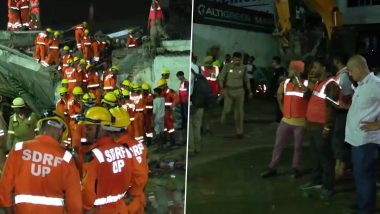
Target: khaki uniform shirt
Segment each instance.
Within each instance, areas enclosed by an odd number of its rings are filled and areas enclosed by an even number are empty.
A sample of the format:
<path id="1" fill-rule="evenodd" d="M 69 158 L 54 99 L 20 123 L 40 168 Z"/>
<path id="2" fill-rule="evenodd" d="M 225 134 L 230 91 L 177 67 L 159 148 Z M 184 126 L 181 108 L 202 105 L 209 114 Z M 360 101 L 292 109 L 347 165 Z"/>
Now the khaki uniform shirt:
<path id="1" fill-rule="evenodd" d="M 26 117 L 22 118 L 18 115 L 15 114 L 11 115 L 9 122 L 7 141 L 7 149 L 10 150 L 13 146 L 16 143 L 22 141 L 30 140 L 34 138 L 35 136 L 37 120 L 37 116 L 33 113 L 31 113 L 29 117 Z"/>
<path id="2" fill-rule="evenodd" d="M 244 66 L 242 65 L 237 66 L 233 64 L 228 64 L 223 68 L 221 76 L 219 81 L 220 85 L 225 86 L 222 88 L 229 89 L 244 89 L 244 83 L 249 84 L 245 87 L 250 88 L 248 76 Z"/>

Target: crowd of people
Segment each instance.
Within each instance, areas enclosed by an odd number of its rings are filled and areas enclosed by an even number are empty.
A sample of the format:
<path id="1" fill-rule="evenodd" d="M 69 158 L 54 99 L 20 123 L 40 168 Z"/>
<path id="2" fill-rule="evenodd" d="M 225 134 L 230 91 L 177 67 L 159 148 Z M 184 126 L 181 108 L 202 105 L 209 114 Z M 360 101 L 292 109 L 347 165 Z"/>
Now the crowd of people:
<path id="1" fill-rule="evenodd" d="M 7 29 L 10 30 L 14 31 L 23 30 L 38 30 L 40 27 L 40 17 L 39 0 L 8 0 L 8 20 Z"/>

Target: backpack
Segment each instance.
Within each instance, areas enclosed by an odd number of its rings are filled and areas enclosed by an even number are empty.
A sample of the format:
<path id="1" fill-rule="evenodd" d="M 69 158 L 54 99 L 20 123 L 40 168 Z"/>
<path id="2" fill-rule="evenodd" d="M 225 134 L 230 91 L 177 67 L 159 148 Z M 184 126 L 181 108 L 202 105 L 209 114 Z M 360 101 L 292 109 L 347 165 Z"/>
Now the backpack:
<path id="1" fill-rule="evenodd" d="M 191 95 L 190 99 L 193 105 L 198 108 L 204 108 L 209 106 L 214 103 L 215 98 L 213 94 L 212 90 L 208 83 L 207 79 L 200 73 L 198 75 L 192 68 L 191 71 L 194 75 L 194 82 L 192 95 Z"/>

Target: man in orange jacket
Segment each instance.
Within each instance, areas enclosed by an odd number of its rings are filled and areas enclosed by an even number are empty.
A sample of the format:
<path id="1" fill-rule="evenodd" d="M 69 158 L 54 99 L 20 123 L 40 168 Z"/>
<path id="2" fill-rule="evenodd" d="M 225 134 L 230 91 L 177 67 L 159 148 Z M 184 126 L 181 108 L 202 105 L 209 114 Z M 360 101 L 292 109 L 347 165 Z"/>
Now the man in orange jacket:
<path id="1" fill-rule="evenodd" d="M 38 33 L 38 34 L 35 41 L 35 49 L 34 56 L 38 63 L 39 62 L 43 63 L 45 62 L 46 50 L 47 52 L 48 37 L 47 33 L 53 31 L 49 28 L 47 28 L 45 32 Z"/>
<path id="2" fill-rule="evenodd" d="M 133 189 L 140 186 L 143 179 L 144 173 L 140 168 L 136 167 L 137 163 L 130 150 L 114 141 L 113 136 L 114 131 L 120 132 L 122 127 L 126 127 L 129 123 L 128 115 L 125 111 L 120 114 L 114 112 L 114 117 L 105 107 L 92 107 L 86 113 L 84 117 L 80 119 L 80 124 L 85 125 L 85 135 L 88 142 L 93 142 L 96 147 L 87 153 L 86 158 L 86 162 L 84 165 L 84 177 L 82 183 L 82 187 L 83 207 L 86 212 L 95 212 L 99 214 L 118 213 L 128 213 L 128 209 L 124 199 L 128 191 L 133 191 Z"/>
<path id="3" fill-rule="evenodd" d="M 100 83 L 101 83 L 99 74 L 98 73 L 95 69 L 92 64 L 88 64 L 86 67 L 87 72 L 86 77 L 87 88 L 89 92 L 93 93 L 95 96 L 97 106 L 98 105 L 100 105 L 101 101 L 101 94 Z"/>
<path id="4" fill-rule="evenodd" d="M 72 148 L 73 148 L 78 151 L 79 149 L 83 130 L 80 128 L 76 122 L 76 119 L 81 116 L 82 112 L 82 107 L 81 100 L 83 95 L 83 91 L 81 87 L 78 86 L 73 89 L 73 95 L 68 101 L 68 111 L 70 118 L 69 125 L 72 143 Z"/>
<path id="5" fill-rule="evenodd" d="M 179 98 L 175 91 L 169 88 L 165 79 L 160 79 L 157 84 L 157 87 L 161 89 L 162 91 L 161 95 L 165 100 L 165 118 L 164 116 L 165 124 L 165 129 L 164 129 L 169 137 L 170 142 L 171 146 L 175 146 L 175 133 L 174 122 L 175 122 L 172 108 L 177 105 L 179 104 Z"/>
<path id="6" fill-rule="evenodd" d="M 68 89 L 65 87 L 60 87 L 58 90 L 60 97 L 56 103 L 56 111 L 61 114 L 65 116 L 65 122 L 67 123 L 69 122 L 68 107 Z"/>
<path id="7" fill-rule="evenodd" d="M 58 38 L 60 34 L 57 30 L 56 32 L 55 30 L 53 38 L 49 39 L 47 46 L 49 51 L 48 54 L 48 55 L 45 66 L 46 65 L 50 65 L 53 61 L 56 66 L 60 65 L 59 64 L 59 40 Z"/>
<path id="8" fill-rule="evenodd" d="M 133 83 L 132 86 L 132 92 L 130 98 L 133 102 L 135 105 L 135 110 L 134 115 L 135 121 L 134 119 L 135 136 L 135 140 L 139 141 L 140 142 L 144 140 L 144 112 L 145 104 L 140 91 L 141 89 L 137 84 Z"/>
<path id="9" fill-rule="evenodd" d="M 77 25 L 71 28 L 73 30 L 74 30 L 76 45 L 76 46 L 79 51 L 83 50 L 81 49 L 82 47 L 81 42 L 84 35 L 84 32 L 87 28 L 87 22 L 83 22 L 83 23 Z"/>
<path id="10" fill-rule="evenodd" d="M 115 72 L 117 72 L 119 71 L 119 67 L 114 65 L 109 69 L 104 72 L 102 76 L 103 86 L 103 93 L 105 94 L 106 92 L 113 91 L 116 89 L 117 78 L 115 74 Z"/>
<path id="11" fill-rule="evenodd" d="M 30 18 L 30 22 L 29 29 L 32 30 L 38 30 L 36 29 L 40 28 L 40 15 L 39 4 L 39 0 L 30 0 Z"/>
<path id="12" fill-rule="evenodd" d="M 84 36 L 82 38 L 81 43 L 82 52 L 83 54 L 83 58 L 88 62 L 86 63 L 90 63 L 90 59 L 92 54 L 92 40 L 89 34 L 89 30 L 87 29 L 85 30 L 84 31 Z"/>
<path id="13" fill-rule="evenodd" d="M 62 117 L 58 114 L 50 113 L 38 122 L 39 134 L 32 140 L 24 142 L 18 142 L 11 151 L 5 165 L 4 171 L 0 183 L 0 207 L 5 208 L 7 213 L 67 213 L 78 214 L 82 213 L 82 201 L 80 189 L 80 178 L 73 159 L 71 153 L 65 150 L 60 146 L 60 142 L 68 135 L 68 128 Z"/>
<path id="14" fill-rule="evenodd" d="M 142 89 L 142 99 L 143 99 L 145 103 L 144 116 L 144 127 L 146 140 L 146 144 L 149 146 L 151 143 L 153 136 L 153 103 L 154 97 L 150 90 L 150 85 L 146 83 L 143 83 L 141 87 Z"/>
<path id="15" fill-rule="evenodd" d="M 137 167 L 141 169 L 144 173 L 141 181 L 137 182 L 141 184 L 138 188 L 134 187 L 133 191 L 128 192 L 133 196 L 133 200 L 128 206 L 129 213 L 138 214 L 144 214 L 145 195 L 143 190 L 148 178 L 149 169 L 147 159 L 147 148 L 143 143 L 131 138 L 126 134 L 122 132 L 121 136 L 115 141 L 121 144 L 130 150 L 137 162 Z M 113 115 L 114 117 L 117 115 Z M 111 112 L 112 114 L 112 109 Z"/>

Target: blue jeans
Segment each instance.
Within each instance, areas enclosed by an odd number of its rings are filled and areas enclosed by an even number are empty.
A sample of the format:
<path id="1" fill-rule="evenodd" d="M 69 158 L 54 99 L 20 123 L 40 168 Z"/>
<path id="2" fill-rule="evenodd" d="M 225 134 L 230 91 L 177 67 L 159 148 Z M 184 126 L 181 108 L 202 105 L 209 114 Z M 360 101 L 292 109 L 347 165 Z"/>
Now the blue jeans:
<path id="1" fill-rule="evenodd" d="M 361 146 L 352 146 L 351 150 L 352 152 L 352 159 L 354 175 L 357 194 L 357 203 L 360 213 L 361 214 L 373 214 L 376 206 L 376 183 L 375 166 L 378 149 L 378 145 L 373 143 L 369 143 Z"/>

